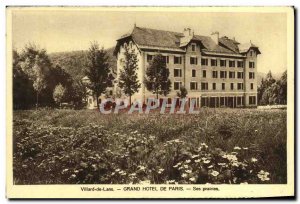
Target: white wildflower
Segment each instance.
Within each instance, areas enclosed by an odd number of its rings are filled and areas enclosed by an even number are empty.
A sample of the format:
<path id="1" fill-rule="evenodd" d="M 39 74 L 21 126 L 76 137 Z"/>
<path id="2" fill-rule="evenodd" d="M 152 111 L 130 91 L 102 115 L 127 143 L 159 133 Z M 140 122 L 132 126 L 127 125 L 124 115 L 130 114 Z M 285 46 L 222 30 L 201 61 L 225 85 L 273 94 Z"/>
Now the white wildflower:
<path id="1" fill-rule="evenodd" d="M 185 170 L 185 172 L 190 174 L 191 173 L 193 172 L 190 170 Z"/>
<path id="2" fill-rule="evenodd" d="M 186 178 L 187 176 L 186 172 L 185 174 L 184 172 L 181 176 L 181 177 Z"/>
<path id="3" fill-rule="evenodd" d="M 193 182 L 196 180 L 194 177 L 191 177 L 189 180 Z"/>
<path id="4" fill-rule="evenodd" d="M 255 163 L 255 162 L 259 161 L 255 158 L 251 158 L 251 162 Z"/>
<path id="5" fill-rule="evenodd" d="M 219 173 L 218 171 L 213 171 L 212 170 L 211 175 L 216 177 L 217 175 L 218 177 Z"/>

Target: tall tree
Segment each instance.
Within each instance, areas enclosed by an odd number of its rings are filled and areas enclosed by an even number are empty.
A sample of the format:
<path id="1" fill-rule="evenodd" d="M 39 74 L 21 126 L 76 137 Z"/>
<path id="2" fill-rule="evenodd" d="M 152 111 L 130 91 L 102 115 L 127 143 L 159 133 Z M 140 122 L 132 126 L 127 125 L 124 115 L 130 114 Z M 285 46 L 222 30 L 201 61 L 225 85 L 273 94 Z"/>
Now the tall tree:
<path id="1" fill-rule="evenodd" d="M 280 81 L 280 89 L 279 93 L 280 95 L 280 99 L 281 103 L 286 104 L 287 102 L 287 71 L 285 71 L 282 75 Z"/>
<path id="2" fill-rule="evenodd" d="M 86 66 L 87 68 L 85 72 L 86 76 L 89 78 L 89 82 L 87 86 L 93 93 L 96 97 L 97 106 L 99 106 L 99 104 L 98 100 L 102 93 L 105 93 L 107 87 L 112 86 L 112 82 L 113 78 L 111 74 L 110 73 L 110 67 L 108 61 L 108 57 L 106 54 L 106 52 L 103 47 L 100 50 L 99 45 L 97 42 L 93 42 L 90 47 L 89 50 L 87 57 L 87 64 Z"/>
<path id="3" fill-rule="evenodd" d="M 47 81 L 46 80 L 49 73 L 49 71 L 52 65 L 47 54 L 46 50 L 42 49 L 39 49 L 36 45 L 32 44 L 28 44 L 30 45 L 26 45 L 20 56 L 21 61 L 20 65 L 22 69 L 33 83 L 33 87 L 36 92 L 36 107 L 38 107 L 39 103 L 39 96 L 41 92 L 41 91 L 45 89 L 47 85 Z"/>
<path id="4" fill-rule="evenodd" d="M 269 71 L 266 76 L 265 83 L 265 85 L 264 83 L 265 87 L 269 87 L 274 83 L 277 81 L 273 78 L 272 73 L 273 72 Z"/>
<path id="5" fill-rule="evenodd" d="M 123 69 L 121 69 L 120 73 L 119 82 L 119 86 L 128 97 L 129 95 L 129 102 L 131 105 L 131 98 L 134 93 L 138 92 L 141 86 L 141 83 L 139 83 L 137 72 L 138 68 L 138 61 L 137 56 L 134 49 L 129 50 L 129 46 L 125 46 L 124 59 L 121 61 Z"/>
<path id="6" fill-rule="evenodd" d="M 169 78 L 169 70 L 166 66 L 166 62 L 161 54 L 157 54 L 159 55 L 154 56 L 153 60 L 151 61 L 149 66 L 146 72 L 145 84 L 147 89 L 153 93 L 156 94 L 156 98 L 158 99 L 158 95 L 162 93 L 165 97 L 171 90 L 171 82 Z"/>

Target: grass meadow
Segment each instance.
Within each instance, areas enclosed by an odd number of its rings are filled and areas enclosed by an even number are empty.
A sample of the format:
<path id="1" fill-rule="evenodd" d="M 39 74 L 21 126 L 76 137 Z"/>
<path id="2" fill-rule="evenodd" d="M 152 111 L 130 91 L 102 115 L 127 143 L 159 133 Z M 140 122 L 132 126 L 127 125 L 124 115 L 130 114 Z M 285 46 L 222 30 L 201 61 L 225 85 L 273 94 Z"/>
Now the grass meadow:
<path id="1" fill-rule="evenodd" d="M 157 113 L 143 114 L 119 114 L 101 115 L 97 110 L 31 110 L 13 111 L 13 173 L 15 184 L 127 184 L 140 184 L 144 183 L 159 184 L 204 184 L 208 183 L 217 184 L 223 183 L 228 184 L 279 184 L 287 182 L 286 145 L 287 130 L 286 121 L 287 115 L 286 110 L 230 109 L 208 109 L 202 108 L 199 114 L 161 114 Z"/>

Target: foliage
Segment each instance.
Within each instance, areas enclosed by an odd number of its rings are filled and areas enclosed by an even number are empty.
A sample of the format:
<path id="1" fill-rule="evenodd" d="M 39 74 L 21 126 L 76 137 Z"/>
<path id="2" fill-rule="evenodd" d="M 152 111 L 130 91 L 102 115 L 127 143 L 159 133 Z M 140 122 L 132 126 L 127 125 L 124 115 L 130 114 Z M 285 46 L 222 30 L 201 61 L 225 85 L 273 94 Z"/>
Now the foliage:
<path id="1" fill-rule="evenodd" d="M 279 80 L 275 80 L 272 75 L 271 71 L 269 71 L 266 77 L 266 79 L 262 78 L 261 84 L 258 88 L 258 98 L 259 104 L 263 105 L 270 104 L 286 104 L 287 102 L 287 71 L 284 72 Z"/>
<path id="2" fill-rule="evenodd" d="M 119 86 L 128 97 L 129 95 L 129 102 L 131 105 L 131 96 L 135 93 L 140 89 L 141 85 L 139 82 L 137 74 L 138 66 L 138 61 L 137 56 L 134 49 L 129 50 L 129 46 L 125 46 L 124 58 L 121 63 L 123 63 L 123 69 L 120 70 L 119 85 Z"/>
<path id="3" fill-rule="evenodd" d="M 13 108 L 16 109 L 23 109 L 30 108 L 32 104 L 36 103 L 35 102 L 35 91 L 34 91 L 32 82 L 29 79 L 20 66 L 20 57 L 18 53 L 14 50 L 13 53 Z"/>
<path id="4" fill-rule="evenodd" d="M 45 89 L 47 85 L 46 79 L 49 73 L 49 70 L 52 65 L 46 52 L 47 51 L 43 49 L 39 49 L 36 45 L 32 44 L 28 44 L 24 49 L 20 55 L 20 66 L 22 70 L 28 77 L 33 83 L 33 87 L 36 92 L 36 106 L 38 107 L 39 100 L 39 95 L 41 91 Z"/>
<path id="5" fill-rule="evenodd" d="M 110 73 L 110 69 L 106 52 L 103 47 L 100 50 L 99 45 L 97 42 L 93 42 L 90 47 L 88 52 L 86 69 L 85 73 L 89 80 L 89 82 L 87 86 L 95 95 L 97 99 L 97 106 L 98 104 L 99 106 L 98 99 L 101 94 L 105 93 L 107 87 L 108 87 L 112 86 L 112 82 L 113 78 L 112 74 Z"/>
<path id="6" fill-rule="evenodd" d="M 53 97 L 56 103 L 60 104 L 61 106 L 61 103 L 65 96 L 66 90 L 61 84 L 58 84 L 55 88 L 53 93 Z"/>
<path id="7" fill-rule="evenodd" d="M 183 86 L 180 86 L 180 89 L 178 93 L 177 91 L 177 96 L 181 98 L 186 98 L 188 94 L 188 93 L 187 89 Z"/>
<path id="8" fill-rule="evenodd" d="M 161 54 L 159 54 L 155 56 L 154 57 L 146 71 L 146 73 L 145 84 L 147 89 L 155 94 L 156 94 L 157 100 L 159 94 L 163 94 L 165 96 L 170 92 L 171 88 L 171 82 L 169 78 L 169 69 L 167 69 L 165 60 Z"/>
<path id="9" fill-rule="evenodd" d="M 206 109 L 200 111 L 200 115 L 161 115 L 155 112 L 149 115 L 130 114 L 121 114 L 108 117 L 93 111 L 84 110 L 80 111 L 64 110 L 14 111 L 13 146 L 13 159 L 14 179 L 16 184 L 76 184 L 91 183 L 112 184 L 146 183 L 157 184 L 192 183 L 200 184 L 237 183 L 287 183 L 286 160 L 286 110 L 268 111 L 264 110 L 230 109 L 222 109 L 214 110 Z"/>

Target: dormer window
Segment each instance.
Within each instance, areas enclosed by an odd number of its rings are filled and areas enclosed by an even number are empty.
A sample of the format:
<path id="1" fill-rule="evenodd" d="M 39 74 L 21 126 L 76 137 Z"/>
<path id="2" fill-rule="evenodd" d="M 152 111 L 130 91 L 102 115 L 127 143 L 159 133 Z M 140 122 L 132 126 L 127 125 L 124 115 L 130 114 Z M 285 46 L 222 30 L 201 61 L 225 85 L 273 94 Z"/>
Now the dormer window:
<path id="1" fill-rule="evenodd" d="M 194 44 L 190 45 L 192 46 L 192 51 L 196 51 L 196 45 Z"/>

